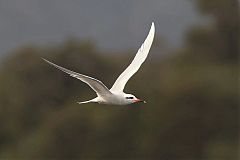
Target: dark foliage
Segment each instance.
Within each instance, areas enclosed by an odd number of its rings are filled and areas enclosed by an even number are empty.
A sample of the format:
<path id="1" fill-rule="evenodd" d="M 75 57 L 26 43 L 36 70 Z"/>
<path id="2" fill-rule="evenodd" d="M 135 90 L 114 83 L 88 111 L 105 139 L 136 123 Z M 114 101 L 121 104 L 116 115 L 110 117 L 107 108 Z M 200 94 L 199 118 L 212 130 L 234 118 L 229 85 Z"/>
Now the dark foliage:
<path id="1" fill-rule="evenodd" d="M 109 88 L 126 66 L 130 63 L 133 53 L 101 53 L 93 44 L 71 40 L 61 45 L 55 47 L 43 48 L 31 46 L 20 49 L 6 59 L 1 66 L 0 75 L 0 159 L 7 159 L 136 159 L 200 159 L 208 160 L 217 159 L 238 159 L 238 135 L 238 118 L 239 110 L 238 97 L 239 70 L 238 59 L 238 19 L 235 14 L 235 1 L 231 0 L 212 1 L 198 0 L 199 6 L 204 13 L 211 14 L 216 22 L 210 26 L 202 27 L 196 27 L 188 32 L 186 39 L 186 44 L 184 48 L 171 56 L 163 59 L 148 59 L 138 73 L 127 83 L 126 92 L 131 91 L 139 97 L 145 99 L 149 103 L 126 106 L 108 106 L 95 104 L 77 105 L 77 101 L 93 98 L 94 92 L 85 84 L 59 71 L 42 61 L 40 57 L 44 57 L 60 65 L 75 71 L 92 76 L 103 81 Z M 222 17 L 222 12 L 227 13 Z"/>

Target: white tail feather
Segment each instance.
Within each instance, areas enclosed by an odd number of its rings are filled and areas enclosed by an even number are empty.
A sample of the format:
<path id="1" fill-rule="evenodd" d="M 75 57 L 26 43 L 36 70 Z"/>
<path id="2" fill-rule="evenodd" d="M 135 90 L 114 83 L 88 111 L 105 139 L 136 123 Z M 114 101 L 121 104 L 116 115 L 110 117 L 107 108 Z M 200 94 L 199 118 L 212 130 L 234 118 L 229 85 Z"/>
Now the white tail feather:
<path id="1" fill-rule="evenodd" d="M 96 101 L 97 103 L 96 98 L 92 99 L 87 101 L 79 102 L 76 103 L 81 104 L 92 103 L 96 103 Z"/>

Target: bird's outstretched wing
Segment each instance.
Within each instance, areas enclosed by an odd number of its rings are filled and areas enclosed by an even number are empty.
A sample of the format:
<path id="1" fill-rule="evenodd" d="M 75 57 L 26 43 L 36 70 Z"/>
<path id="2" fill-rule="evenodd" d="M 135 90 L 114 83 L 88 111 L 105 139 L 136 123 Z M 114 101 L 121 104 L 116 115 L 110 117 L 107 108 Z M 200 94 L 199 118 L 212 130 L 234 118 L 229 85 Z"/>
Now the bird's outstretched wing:
<path id="1" fill-rule="evenodd" d="M 123 92 L 123 90 L 128 80 L 137 72 L 141 65 L 145 60 L 148 54 L 152 44 L 154 37 L 155 31 L 155 27 L 153 22 L 152 24 L 149 33 L 143 44 L 142 44 L 132 62 L 131 63 L 117 79 L 114 84 L 110 90 L 110 91 L 117 92 Z"/>
<path id="2" fill-rule="evenodd" d="M 107 94 L 112 94 L 106 86 L 100 81 L 94 78 L 78 73 L 67 69 L 63 67 L 57 65 L 43 58 L 41 58 L 45 61 L 51 65 L 52 65 L 58 69 L 68 74 L 73 77 L 78 79 L 84 82 L 90 86 L 97 94 L 98 95 L 103 96 Z"/>

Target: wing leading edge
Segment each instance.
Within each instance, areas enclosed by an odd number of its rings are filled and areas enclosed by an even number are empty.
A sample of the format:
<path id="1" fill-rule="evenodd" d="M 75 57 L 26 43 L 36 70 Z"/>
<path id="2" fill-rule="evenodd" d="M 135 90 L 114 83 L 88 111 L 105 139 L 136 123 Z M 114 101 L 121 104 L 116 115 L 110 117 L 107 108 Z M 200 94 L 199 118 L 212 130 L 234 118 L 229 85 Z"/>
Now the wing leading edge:
<path id="1" fill-rule="evenodd" d="M 96 79 L 79 73 L 72 71 L 60 66 L 53 63 L 43 58 L 42 59 L 51 65 L 64 72 L 68 74 L 73 77 L 78 79 L 89 85 L 97 94 L 98 95 L 103 96 L 107 94 L 112 94 L 106 86 L 100 81 Z"/>
<path id="2" fill-rule="evenodd" d="M 128 81 L 138 70 L 147 57 L 153 41 L 155 32 L 155 27 L 153 21 L 149 32 L 149 33 L 144 42 L 139 49 L 136 55 L 131 63 L 117 79 L 110 90 L 110 91 L 117 92 L 123 92 L 123 90 L 125 86 Z"/>

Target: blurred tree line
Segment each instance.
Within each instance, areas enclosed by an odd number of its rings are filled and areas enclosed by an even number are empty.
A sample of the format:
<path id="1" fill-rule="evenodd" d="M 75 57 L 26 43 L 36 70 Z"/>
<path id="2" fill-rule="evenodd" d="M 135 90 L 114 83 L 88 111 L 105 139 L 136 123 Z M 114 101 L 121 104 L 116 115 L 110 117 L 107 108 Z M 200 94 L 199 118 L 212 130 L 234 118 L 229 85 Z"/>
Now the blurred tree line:
<path id="1" fill-rule="evenodd" d="M 118 76 L 131 61 L 134 55 L 133 53 L 102 53 L 91 42 L 80 42 L 76 40 L 69 40 L 59 46 L 42 48 L 35 46 L 23 47 L 5 59 L 0 67 L 0 159 L 44 159 L 48 158 L 63 159 L 191 159 L 202 159 L 206 160 L 219 159 L 238 159 L 239 125 L 238 121 L 239 107 L 238 100 L 239 66 L 238 62 L 239 32 L 238 1 L 234 0 L 194 0 L 201 12 L 211 16 L 213 21 L 210 25 L 194 27 L 187 33 L 185 47 L 165 59 L 149 58 L 137 74 L 131 79 L 126 87 L 126 92 L 134 91 L 137 96 L 147 100 L 148 104 L 138 104 L 125 107 L 100 105 L 94 104 L 79 105 L 74 102 L 93 98 L 94 92 L 85 84 L 72 78 L 43 62 L 39 57 L 44 57 L 60 65 L 75 71 L 92 76 L 103 81 L 109 88 Z M 158 53 L 157 47 L 153 45 L 152 51 Z"/>

